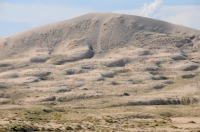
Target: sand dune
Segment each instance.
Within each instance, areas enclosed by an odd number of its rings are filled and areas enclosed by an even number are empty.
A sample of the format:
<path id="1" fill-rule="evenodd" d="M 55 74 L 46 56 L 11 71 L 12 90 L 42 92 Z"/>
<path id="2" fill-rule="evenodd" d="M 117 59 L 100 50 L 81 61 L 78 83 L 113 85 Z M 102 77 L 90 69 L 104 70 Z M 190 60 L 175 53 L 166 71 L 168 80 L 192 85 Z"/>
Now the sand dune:
<path id="1" fill-rule="evenodd" d="M 108 111 L 114 115 L 122 109 L 139 109 L 140 114 L 148 113 L 153 114 L 157 118 L 161 118 L 162 114 L 155 113 L 158 107 L 167 107 L 171 113 L 176 108 L 187 110 L 193 105 L 199 109 L 199 100 L 198 96 L 200 92 L 199 87 L 199 70 L 200 60 L 199 56 L 200 40 L 200 31 L 158 20 L 136 16 L 110 13 L 91 13 L 76 18 L 60 22 L 39 27 L 4 38 L 0 38 L 0 103 L 3 109 L 34 109 L 36 105 L 38 109 L 45 108 L 43 112 L 59 114 L 52 110 L 45 110 L 54 108 L 71 109 L 80 114 L 85 109 L 98 111 L 95 115 L 104 116 L 104 112 Z M 119 122 L 120 131 L 131 130 L 137 129 L 127 129 L 125 124 Z M 79 119 L 88 115 L 88 114 L 78 116 Z M 182 112 L 184 116 L 188 116 L 186 112 Z M 117 111 L 111 109 L 115 106 Z M 176 105 L 176 107 L 170 107 L 170 105 Z M 73 118 L 73 115 L 65 119 Z M 109 129 L 114 123 L 109 125 Z M 106 111 L 101 110 L 106 108 Z"/>
<path id="2" fill-rule="evenodd" d="M 135 16 L 107 13 L 93 13 L 82 16 L 69 20 L 36 28 L 5 38 L 1 39 L 1 58 L 7 57 L 13 54 L 18 54 L 24 52 L 33 48 L 46 48 L 51 53 L 57 47 L 68 44 L 68 45 L 79 46 L 88 45 L 92 47 L 96 53 L 101 51 L 103 52 L 107 52 L 112 49 L 125 46 L 128 43 L 134 43 L 130 41 L 136 36 L 142 33 L 142 35 L 149 36 L 158 32 L 160 37 L 163 36 L 167 37 L 168 34 L 174 34 L 181 35 L 188 34 L 189 39 L 183 39 L 184 43 L 187 43 L 187 41 L 191 41 L 190 38 L 193 39 L 193 35 L 200 35 L 199 31 L 197 30 L 172 24 L 157 20 Z"/>

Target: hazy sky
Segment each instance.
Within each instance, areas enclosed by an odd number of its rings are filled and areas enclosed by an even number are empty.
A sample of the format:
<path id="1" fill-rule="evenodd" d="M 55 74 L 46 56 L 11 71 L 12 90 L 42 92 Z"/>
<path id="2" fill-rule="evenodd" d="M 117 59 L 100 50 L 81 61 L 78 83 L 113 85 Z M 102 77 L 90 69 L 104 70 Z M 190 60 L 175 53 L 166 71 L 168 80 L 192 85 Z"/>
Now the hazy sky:
<path id="1" fill-rule="evenodd" d="M 0 0 L 0 37 L 4 37 L 32 28 L 50 23 L 62 21 L 88 13 L 93 12 L 111 12 L 136 15 L 153 18 L 170 22 L 176 24 L 186 26 L 200 30 L 200 0 Z"/>

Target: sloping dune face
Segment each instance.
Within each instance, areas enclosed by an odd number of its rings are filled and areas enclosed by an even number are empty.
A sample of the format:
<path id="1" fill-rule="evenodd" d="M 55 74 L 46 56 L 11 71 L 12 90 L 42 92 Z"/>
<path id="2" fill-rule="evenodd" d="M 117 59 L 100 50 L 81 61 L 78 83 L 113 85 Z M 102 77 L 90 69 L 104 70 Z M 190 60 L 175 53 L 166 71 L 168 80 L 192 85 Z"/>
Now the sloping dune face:
<path id="1" fill-rule="evenodd" d="M 161 33 L 167 40 L 166 34 L 176 33 L 180 35 L 186 34 L 195 35 L 199 35 L 199 31 L 197 30 L 187 28 L 156 20 L 134 16 L 106 13 L 92 13 L 73 19 L 37 28 L 17 34 L 6 38 L 1 41 L 1 57 L 2 58 L 8 57 L 14 54 L 18 54 L 24 52 L 33 48 L 46 48 L 50 52 L 56 52 L 58 47 L 62 48 L 62 52 L 66 53 L 68 50 L 72 50 L 74 48 L 91 46 L 96 53 L 103 52 L 107 52 L 113 49 L 122 47 L 126 45 L 132 45 L 136 44 L 139 46 L 137 42 L 140 38 L 144 39 L 148 39 L 156 33 Z M 181 40 L 180 44 L 176 43 L 178 47 L 190 40 Z M 165 46 L 171 42 L 163 42 L 159 44 Z M 151 46 L 148 43 L 147 46 Z"/>
<path id="2" fill-rule="evenodd" d="M 3 86 L 11 89 L 15 86 L 21 87 L 22 86 L 31 87 L 34 89 L 42 89 L 46 86 L 45 93 L 46 96 L 53 94 L 50 89 L 59 89 L 65 87 L 76 93 L 82 93 L 80 89 L 86 88 L 92 90 L 94 95 L 102 96 L 109 95 L 116 96 L 121 94 L 126 91 L 139 87 L 144 90 L 150 91 L 153 89 L 162 89 L 176 83 L 175 80 L 186 77 L 191 74 L 190 78 L 194 78 L 199 67 L 198 52 L 200 41 L 200 31 L 180 26 L 157 20 L 136 16 L 107 13 L 91 13 L 69 20 L 32 29 L 6 38 L 2 38 L 0 42 L 0 68 L 0 80 Z M 56 102 L 62 96 L 67 96 L 63 93 L 54 97 Z M 99 89 L 102 95 L 97 94 Z M 112 88 L 117 88 L 118 90 L 113 91 Z M 23 101 L 26 105 L 26 100 Z"/>
<path id="3" fill-rule="evenodd" d="M 199 77 L 200 53 L 200 31 L 193 29 L 168 23 L 162 21 L 136 16 L 108 13 L 91 13 L 69 20 L 32 29 L 15 35 L 0 39 L 0 98 L 3 104 L 2 109 L 7 109 L 6 105 L 20 105 L 20 109 L 26 106 L 30 108 L 36 105 L 54 105 L 55 107 L 72 108 L 109 108 L 115 106 L 121 107 L 121 106 L 158 105 L 176 105 L 185 104 L 187 105 L 199 103 L 199 97 L 197 96 L 200 91 L 198 81 Z"/>

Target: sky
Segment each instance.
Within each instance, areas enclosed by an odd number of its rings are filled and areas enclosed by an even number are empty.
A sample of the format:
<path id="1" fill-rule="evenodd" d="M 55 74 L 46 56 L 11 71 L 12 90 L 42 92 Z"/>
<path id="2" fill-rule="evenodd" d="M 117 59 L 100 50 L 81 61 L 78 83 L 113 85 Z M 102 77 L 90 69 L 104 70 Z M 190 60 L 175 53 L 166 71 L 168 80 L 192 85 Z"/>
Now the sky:
<path id="1" fill-rule="evenodd" d="M 124 14 L 128 14 L 146 17 L 165 21 L 176 24 L 193 28 L 200 30 L 200 0 L 0 0 L 0 37 L 4 37 L 36 27 L 51 23 L 57 22 L 70 19 L 85 14 L 93 12 L 108 12 Z"/>

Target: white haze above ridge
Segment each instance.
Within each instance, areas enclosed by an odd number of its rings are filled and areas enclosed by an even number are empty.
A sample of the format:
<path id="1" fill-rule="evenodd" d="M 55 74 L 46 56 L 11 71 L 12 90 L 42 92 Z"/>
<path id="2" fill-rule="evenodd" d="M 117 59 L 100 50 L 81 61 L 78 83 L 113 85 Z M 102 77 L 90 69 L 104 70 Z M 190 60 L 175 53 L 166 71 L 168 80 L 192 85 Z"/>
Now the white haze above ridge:
<path id="1" fill-rule="evenodd" d="M 153 15 L 155 11 L 159 10 L 159 9 L 162 5 L 162 0 L 155 0 L 155 2 L 149 4 L 145 3 L 143 7 L 141 12 L 142 16 L 146 16 L 147 17 Z"/>
<path id="2" fill-rule="evenodd" d="M 162 0 L 155 0 L 154 2 L 150 3 L 145 3 L 142 7 L 138 9 L 128 10 L 124 10 L 114 11 L 117 13 L 129 14 L 134 15 L 142 16 L 152 18 L 161 20 L 176 24 L 193 28 L 200 30 L 200 6 L 193 6 L 195 5 L 187 6 L 165 6 Z"/>

